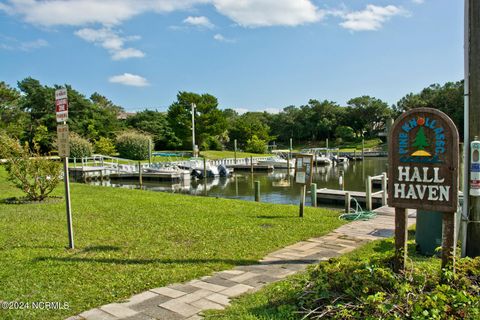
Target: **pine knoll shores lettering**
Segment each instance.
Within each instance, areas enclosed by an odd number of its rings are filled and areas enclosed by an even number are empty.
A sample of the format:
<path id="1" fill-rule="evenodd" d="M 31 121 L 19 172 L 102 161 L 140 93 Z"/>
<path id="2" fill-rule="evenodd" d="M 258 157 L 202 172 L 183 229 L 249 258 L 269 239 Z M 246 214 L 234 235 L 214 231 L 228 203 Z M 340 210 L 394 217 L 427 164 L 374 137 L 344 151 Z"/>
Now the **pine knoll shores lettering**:
<path id="1" fill-rule="evenodd" d="M 450 199 L 450 186 L 441 185 L 446 179 L 440 176 L 440 167 L 420 167 L 398 166 L 398 182 L 394 184 L 394 190 L 393 192 L 394 198 L 405 199 L 412 199 L 436 201 L 444 201 L 448 202 Z"/>

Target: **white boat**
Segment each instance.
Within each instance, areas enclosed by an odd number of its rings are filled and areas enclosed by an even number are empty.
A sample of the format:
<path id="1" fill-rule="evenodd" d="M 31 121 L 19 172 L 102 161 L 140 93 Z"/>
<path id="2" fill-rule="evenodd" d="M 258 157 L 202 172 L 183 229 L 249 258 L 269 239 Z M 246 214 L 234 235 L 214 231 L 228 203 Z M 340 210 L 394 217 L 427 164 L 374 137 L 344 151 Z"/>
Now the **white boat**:
<path id="1" fill-rule="evenodd" d="M 264 160 L 260 160 L 256 163 L 259 165 L 264 165 L 273 166 L 275 170 L 276 169 L 289 169 L 287 168 L 294 169 L 295 167 L 295 160 L 293 159 L 289 160 L 283 159 L 279 157 L 270 157 Z"/>
<path id="2" fill-rule="evenodd" d="M 301 152 L 304 153 L 313 154 L 314 156 L 313 160 L 314 164 L 321 165 L 330 165 L 332 164 L 331 153 L 331 149 L 325 148 L 312 148 L 308 149 L 302 149 Z"/>
<path id="3" fill-rule="evenodd" d="M 187 161 L 184 161 L 178 164 L 179 168 L 190 170 L 192 177 L 203 178 L 204 172 L 204 163 L 203 159 L 193 158 Z M 207 177 L 217 177 L 222 175 L 229 174 L 228 169 L 226 172 L 223 167 L 219 166 L 211 165 L 207 160 L 206 164 L 206 168 Z"/>

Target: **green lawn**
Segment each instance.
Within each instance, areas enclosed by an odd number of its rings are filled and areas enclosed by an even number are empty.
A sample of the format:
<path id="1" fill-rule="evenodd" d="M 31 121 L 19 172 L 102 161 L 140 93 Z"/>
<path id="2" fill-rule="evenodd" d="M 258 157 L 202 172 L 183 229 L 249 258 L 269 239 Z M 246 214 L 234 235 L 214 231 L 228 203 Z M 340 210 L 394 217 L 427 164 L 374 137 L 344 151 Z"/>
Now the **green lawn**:
<path id="1" fill-rule="evenodd" d="M 362 150 L 362 142 L 357 142 L 359 143 L 345 144 L 339 147 L 341 152 L 352 152 L 356 150 L 358 152 Z M 369 139 L 364 141 L 364 148 L 367 149 L 376 148 L 381 146 L 382 142 L 381 140 L 377 138 L 378 139 Z"/>
<path id="2" fill-rule="evenodd" d="M 0 310 L 0 319 L 61 319 L 104 304 L 122 300 L 145 290 L 177 282 L 182 282 L 241 264 L 251 264 L 276 249 L 309 237 L 322 235 L 342 224 L 336 212 L 320 209 L 306 208 L 304 219 L 298 219 L 298 206 L 263 204 L 251 202 L 160 193 L 72 184 L 72 198 L 73 220 L 76 250 L 65 249 L 68 244 L 64 203 L 50 204 L 15 205 L 0 204 L 0 300 L 25 302 L 46 301 L 68 302 L 69 310 L 32 310 L 10 311 Z M 22 195 L 7 183 L 4 169 L 0 167 L 0 199 Z M 62 185 L 55 194 L 62 195 Z"/>
<path id="3" fill-rule="evenodd" d="M 205 157 L 208 159 L 216 160 L 219 159 L 230 158 L 234 158 L 234 151 L 201 151 L 199 156 Z M 237 158 L 244 158 L 253 156 L 254 157 L 270 157 L 273 155 L 271 154 L 261 154 L 242 152 L 237 152 Z"/>

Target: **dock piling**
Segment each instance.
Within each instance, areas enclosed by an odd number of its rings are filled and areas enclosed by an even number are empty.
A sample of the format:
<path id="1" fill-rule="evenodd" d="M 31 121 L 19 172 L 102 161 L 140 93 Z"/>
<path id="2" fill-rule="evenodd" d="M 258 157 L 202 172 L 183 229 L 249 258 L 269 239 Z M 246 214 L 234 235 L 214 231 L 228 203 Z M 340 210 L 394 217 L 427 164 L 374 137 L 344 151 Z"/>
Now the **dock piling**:
<path id="1" fill-rule="evenodd" d="M 312 207 L 317 207 L 317 185 L 316 183 L 312 183 L 311 186 L 311 199 Z"/>
<path id="2" fill-rule="evenodd" d="M 260 181 L 255 181 L 255 200 L 256 202 L 260 202 Z"/>
<path id="3" fill-rule="evenodd" d="M 299 215 L 300 218 L 303 218 L 304 212 L 305 197 L 306 189 L 306 185 L 302 185 L 301 188 L 300 200 Z"/>
<path id="4" fill-rule="evenodd" d="M 350 213 L 351 206 L 350 205 L 351 199 L 350 192 L 346 191 L 348 192 L 345 192 L 345 213 Z"/>
<path id="5" fill-rule="evenodd" d="M 138 164 L 139 176 L 139 183 L 141 187 L 143 184 L 142 169 L 141 163 L 139 160 Z"/>

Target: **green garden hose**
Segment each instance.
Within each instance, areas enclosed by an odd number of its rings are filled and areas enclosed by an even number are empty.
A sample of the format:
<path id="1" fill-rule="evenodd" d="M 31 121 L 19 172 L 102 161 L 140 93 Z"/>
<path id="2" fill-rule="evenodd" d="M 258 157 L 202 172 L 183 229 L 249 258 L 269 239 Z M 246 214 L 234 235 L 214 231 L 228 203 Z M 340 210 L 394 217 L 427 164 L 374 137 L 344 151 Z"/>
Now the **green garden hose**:
<path id="1" fill-rule="evenodd" d="M 342 214 L 339 218 L 344 220 L 351 221 L 363 220 L 363 221 L 372 219 L 372 218 L 376 217 L 376 213 L 372 211 L 364 210 L 361 207 L 356 199 L 352 197 L 351 199 L 353 199 L 356 205 L 354 210 L 351 212 L 346 213 Z"/>

